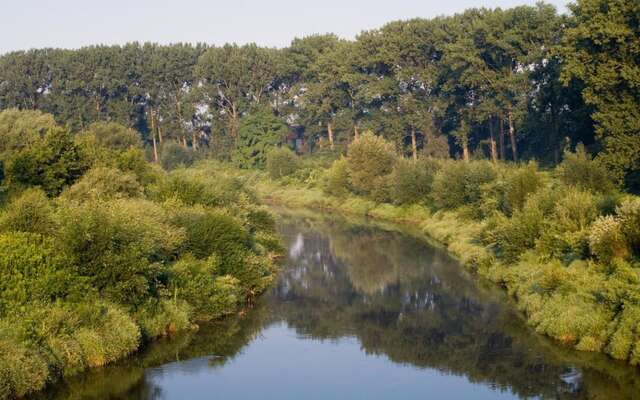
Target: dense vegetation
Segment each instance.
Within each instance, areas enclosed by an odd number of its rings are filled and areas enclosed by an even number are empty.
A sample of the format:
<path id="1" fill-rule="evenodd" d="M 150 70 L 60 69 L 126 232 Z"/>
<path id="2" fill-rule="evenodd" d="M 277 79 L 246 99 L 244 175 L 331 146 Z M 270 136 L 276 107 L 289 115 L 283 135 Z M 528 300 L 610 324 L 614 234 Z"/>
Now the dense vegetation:
<path id="1" fill-rule="evenodd" d="M 543 4 L 505 9 L 471 9 L 453 16 L 392 22 L 380 28 L 361 33 L 353 42 L 329 34 L 294 39 L 289 47 L 281 49 L 262 48 L 255 45 L 214 47 L 201 44 L 160 45 L 132 43 L 122 46 L 94 46 L 77 50 L 45 49 L 14 52 L 0 56 L 0 108 L 36 109 L 53 114 L 58 122 L 80 132 L 96 121 L 112 121 L 136 129 L 148 146 L 150 155 L 167 167 L 182 161 L 189 163 L 196 155 L 215 155 L 244 167 L 259 166 L 264 162 L 264 148 L 281 142 L 287 124 L 302 126 L 305 150 L 342 149 L 363 131 L 370 130 L 392 142 L 401 153 L 416 157 L 422 149 L 435 155 L 468 159 L 481 157 L 514 161 L 534 158 L 544 165 L 560 163 L 564 151 L 581 143 L 614 173 L 614 178 L 636 192 L 640 189 L 640 125 L 638 83 L 640 30 L 638 23 L 640 4 L 626 0 L 579 0 L 571 8 L 571 15 L 559 15 L 552 6 Z"/>
<path id="2" fill-rule="evenodd" d="M 190 169 L 178 169 L 169 173 L 145 161 L 137 133 L 115 123 L 94 123 L 75 136 L 55 123 L 52 116 L 36 111 L 11 110 L 0 113 L 1 159 L 5 174 L 2 189 L 6 204 L 0 214 L 0 398 L 20 396 L 38 389 L 59 377 L 72 375 L 88 367 L 101 366 L 130 354 L 146 341 L 178 331 L 193 328 L 196 322 L 221 317 L 249 304 L 272 280 L 274 272 L 273 258 L 279 251 L 279 243 L 274 234 L 274 222 L 270 214 L 257 205 L 255 197 L 240 178 L 216 163 L 204 163 Z"/>
<path id="3" fill-rule="evenodd" d="M 640 363 L 640 197 L 618 192 L 606 168 L 589 156 L 581 146 L 573 153 L 565 153 L 563 162 L 553 170 L 541 170 L 535 162 L 523 164 L 494 163 L 482 160 L 464 162 L 426 157 L 412 160 L 396 156 L 390 143 L 372 133 L 366 132 L 350 145 L 347 156 L 331 162 L 310 159 L 294 160 L 295 172 L 274 181 L 265 179 L 260 186 L 260 193 L 280 203 L 324 208 L 419 224 L 424 233 L 439 240 L 469 268 L 505 287 L 516 299 L 520 307 L 536 330 L 580 350 L 602 352 L 635 365 Z"/>
<path id="4" fill-rule="evenodd" d="M 54 379 L 121 358 L 138 348 L 142 342 L 231 312 L 251 302 L 272 280 L 274 254 L 279 251 L 272 218 L 258 204 L 243 175 L 218 162 L 227 161 L 240 168 L 265 168 L 278 185 L 262 179 L 262 192 L 291 204 L 315 205 L 391 219 L 419 222 L 426 232 L 443 242 L 470 267 L 510 290 L 536 330 L 582 350 L 601 351 L 634 364 L 640 363 L 640 200 L 628 193 L 640 192 L 640 27 L 640 2 L 621 0 L 578 0 L 567 16 L 544 4 L 506 9 L 472 9 L 452 16 L 393 22 L 347 41 L 328 34 L 296 39 L 285 49 L 238 46 L 129 44 L 122 46 L 96 46 L 76 50 L 46 49 L 12 52 L 0 57 L 0 398 L 25 394 Z"/>

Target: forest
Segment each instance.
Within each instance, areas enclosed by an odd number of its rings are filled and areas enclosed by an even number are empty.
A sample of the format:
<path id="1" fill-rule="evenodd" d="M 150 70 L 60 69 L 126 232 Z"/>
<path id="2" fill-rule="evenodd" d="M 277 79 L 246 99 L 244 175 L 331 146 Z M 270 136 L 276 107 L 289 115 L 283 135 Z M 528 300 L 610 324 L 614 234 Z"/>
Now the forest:
<path id="1" fill-rule="evenodd" d="M 262 164 L 264 147 L 275 144 L 290 126 L 302 127 L 306 153 L 323 148 L 343 148 L 362 132 L 369 130 L 391 141 L 403 155 L 438 154 L 462 159 L 481 158 L 512 161 L 535 159 L 545 166 L 558 164 L 564 151 L 582 143 L 611 171 L 617 181 L 637 192 L 640 161 L 638 71 L 638 3 L 626 1 L 583 0 L 572 6 L 570 15 L 559 14 L 553 6 L 542 4 L 505 9 L 471 9 L 453 16 L 392 22 L 380 28 L 362 32 L 353 42 L 327 34 L 294 39 L 288 48 L 262 48 L 253 44 L 216 46 L 183 44 L 167 45 L 131 43 L 121 46 L 94 46 L 77 50 L 41 49 L 9 53 L 0 57 L 0 108 L 36 109 L 54 115 L 56 121 L 77 133 L 97 121 L 112 121 L 137 130 L 155 158 L 180 152 L 171 144 L 180 144 L 189 152 L 232 160 L 243 167 Z"/>
<path id="2" fill-rule="evenodd" d="M 328 33 L 296 38 L 285 49 L 238 45 L 128 43 L 120 46 L 94 46 L 77 49 L 33 49 L 0 55 L 0 398 L 22 397 L 62 378 L 124 358 L 156 338 L 196 328 L 198 323 L 245 311 L 273 281 L 282 251 L 273 216 L 263 202 L 330 210 L 417 225 L 425 235 L 443 244 L 464 266 L 506 289 L 534 330 L 575 349 L 602 353 L 635 365 L 640 364 L 640 157 L 640 3 L 622 0 L 578 0 L 567 15 L 544 3 L 507 9 L 471 9 L 451 16 L 395 21 L 347 40 Z"/>

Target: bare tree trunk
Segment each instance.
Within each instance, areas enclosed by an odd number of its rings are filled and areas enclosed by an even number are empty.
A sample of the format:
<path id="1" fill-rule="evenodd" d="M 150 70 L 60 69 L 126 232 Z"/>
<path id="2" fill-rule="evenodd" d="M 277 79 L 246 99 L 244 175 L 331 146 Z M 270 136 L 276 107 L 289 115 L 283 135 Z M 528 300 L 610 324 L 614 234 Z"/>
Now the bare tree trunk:
<path id="1" fill-rule="evenodd" d="M 355 124 L 354 125 L 354 130 L 355 140 L 358 140 L 359 138 L 359 132 L 357 123 Z"/>
<path id="2" fill-rule="evenodd" d="M 496 163 L 498 158 L 496 141 L 494 131 L 494 125 L 493 127 L 494 120 L 492 116 L 489 120 L 490 145 L 491 157 L 493 162 Z"/>
<path id="3" fill-rule="evenodd" d="M 195 150 L 197 150 L 198 147 L 196 134 L 194 131 L 192 134 L 192 148 Z"/>
<path id="4" fill-rule="evenodd" d="M 330 147 L 333 151 L 334 147 L 334 142 L 333 131 L 333 127 L 331 122 L 328 122 L 327 124 L 328 136 L 330 144 Z"/>
<path id="5" fill-rule="evenodd" d="M 470 155 L 468 145 L 468 139 L 466 138 L 464 138 L 461 142 L 463 153 L 463 159 L 465 162 L 469 162 L 470 160 Z"/>
<path id="6" fill-rule="evenodd" d="M 157 128 L 159 143 L 162 144 L 163 142 L 163 136 L 161 131 L 160 124 L 158 124 Z"/>
<path id="7" fill-rule="evenodd" d="M 518 161 L 518 157 L 517 146 L 515 135 L 515 127 L 514 127 L 512 111 L 510 109 L 508 115 L 509 129 L 509 133 L 511 144 L 513 159 L 516 163 Z"/>
<path id="8" fill-rule="evenodd" d="M 412 129 L 411 131 L 412 151 L 412 155 L 414 160 L 417 160 L 417 147 L 416 134 L 415 129 Z"/>
<path id="9" fill-rule="evenodd" d="M 156 131 L 155 116 L 154 112 L 152 108 L 150 108 L 151 122 L 151 131 L 153 147 L 154 162 L 158 164 L 158 155 L 156 137 Z"/>
<path id="10" fill-rule="evenodd" d="M 498 121 L 499 125 L 499 136 L 500 156 L 501 160 L 505 160 L 506 156 L 505 142 L 504 139 L 504 122 L 501 114 Z"/>
<path id="11" fill-rule="evenodd" d="M 184 135 L 182 135 L 182 144 L 185 149 L 188 147 L 187 142 L 186 136 Z"/>

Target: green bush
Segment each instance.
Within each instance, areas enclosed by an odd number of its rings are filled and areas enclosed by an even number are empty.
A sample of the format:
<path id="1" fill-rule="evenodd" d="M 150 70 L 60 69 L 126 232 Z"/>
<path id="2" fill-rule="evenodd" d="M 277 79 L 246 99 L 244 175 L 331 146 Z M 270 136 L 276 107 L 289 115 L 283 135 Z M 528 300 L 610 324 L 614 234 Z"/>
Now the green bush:
<path id="1" fill-rule="evenodd" d="M 638 256 L 640 256 L 640 198 L 634 198 L 630 198 L 622 202 L 622 203 L 616 210 L 621 225 L 621 229 L 634 253 Z"/>
<path id="2" fill-rule="evenodd" d="M 242 298 L 242 292 L 237 279 L 231 276 L 219 276 L 218 272 L 219 266 L 219 261 L 217 257 L 213 256 L 205 260 L 199 260 L 187 255 L 181 259 L 170 268 L 170 292 L 174 294 L 175 298 L 185 300 L 191 305 L 196 320 L 207 320 L 229 314 L 233 312 Z"/>
<path id="3" fill-rule="evenodd" d="M 88 166 L 87 160 L 83 159 L 81 152 L 74 142 L 69 132 L 59 128 L 48 131 L 44 137 L 28 147 L 21 150 L 5 161 L 5 171 L 7 179 L 11 185 L 26 186 L 40 186 L 49 196 L 54 196 L 60 193 L 65 187 L 70 185 L 82 176 Z"/>
<path id="4" fill-rule="evenodd" d="M 117 169 L 105 167 L 94 167 L 87 172 L 81 179 L 63 193 L 63 197 L 72 200 L 80 201 L 97 200 L 108 200 L 112 199 L 138 197 L 142 195 L 143 191 L 141 186 L 138 182 L 135 175 L 121 171 Z"/>
<path id="5" fill-rule="evenodd" d="M 322 178 L 322 188 L 325 193 L 338 197 L 342 197 L 349 193 L 350 187 L 348 168 L 348 163 L 347 159 L 343 157 L 334 162 L 329 169 L 327 169 Z"/>
<path id="6" fill-rule="evenodd" d="M 589 246 L 592 253 L 604 262 L 608 262 L 617 257 L 626 258 L 629 254 L 627 243 L 623 234 L 620 221 L 612 216 L 604 216 L 596 220 L 590 228 L 589 237 Z"/>
<path id="7" fill-rule="evenodd" d="M 284 147 L 278 147 L 280 148 L 275 148 L 269 151 L 266 156 L 266 169 L 272 179 L 278 179 L 283 177 L 292 175 L 299 168 L 300 164 L 298 157 L 295 153 L 288 148 Z"/>
<path id="8" fill-rule="evenodd" d="M 565 190 L 557 189 L 557 198 L 552 212 L 544 217 L 546 226 L 537 245 L 537 249 L 540 254 L 567 260 L 578 258 L 586 258 L 589 254 L 589 228 L 591 224 L 598 216 L 597 199 L 592 193 L 583 191 L 574 187 L 570 187 Z"/>
<path id="9" fill-rule="evenodd" d="M 60 213 L 61 226 L 57 236 L 62 253 L 67 255 L 78 274 L 89 279 L 92 285 L 106 298 L 121 304 L 139 304 L 150 295 L 160 272 L 154 264 L 170 256 L 184 241 L 184 231 L 171 225 L 165 211 L 155 203 L 142 200 L 118 200 L 109 202 L 87 202 L 80 204 L 65 204 Z"/>
<path id="10" fill-rule="evenodd" d="M 480 207 L 480 201 L 482 198 L 482 185 L 492 182 L 496 177 L 496 173 L 495 169 L 491 163 L 484 161 L 473 161 L 468 163 L 451 161 L 444 164 L 440 170 L 436 173 L 433 184 L 432 195 L 434 201 L 437 207 L 445 209 L 453 209 L 467 205 L 476 208 Z"/>
<path id="11" fill-rule="evenodd" d="M 170 171 L 180 167 L 187 167 L 193 164 L 195 160 L 195 155 L 194 151 L 179 144 L 172 142 L 168 142 L 161 147 L 160 156 L 160 164 L 165 170 Z"/>
<path id="12" fill-rule="evenodd" d="M 28 232 L 46 234 L 55 231 L 55 223 L 53 215 L 53 208 L 45 193 L 41 189 L 34 188 L 26 190 L 9 204 L 4 212 L 0 216 L 0 230 L 5 231 Z"/>
<path id="13" fill-rule="evenodd" d="M 136 131 L 114 122 L 95 122 L 88 127 L 84 134 L 93 136 L 99 145 L 112 150 L 126 150 L 131 148 L 140 147 L 141 143 L 140 136 Z"/>
<path id="14" fill-rule="evenodd" d="M 396 155 L 392 144 L 386 141 L 385 139 L 370 132 L 365 132 L 360 138 L 351 144 L 348 151 L 347 162 L 347 168 L 350 186 L 358 193 L 363 194 L 369 194 L 373 191 L 376 184 L 376 178 L 389 174 L 392 170 L 396 160 Z"/>
<path id="15" fill-rule="evenodd" d="M 390 176 L 390 197 L 395 204 L 403 205 L 406 204 L 416 204 L 425 202 L 431 190 L 435 174 L 440 168 L 440 164 L 430 159 L 409 160 L 407 159 L 401 159 L 396 164 Z"/>
<path id="16" fill-rule="evenodd" d="M 67 259 L 57 251 L 52 241 L 37 234 L 18 232 L 0 234 L 0 318 L 14 307 L 25 305 L 32 302 L 42 302 L 46 303 L 61 298 L 74 291 L 78 294 L 81 280 L 74 274 Z"/>
<path id="17" fill-rule="evenodd" d="M 598 193 L 606 193 L 611 191 L 614 187 L 613 181 L 606 168 L 597 161 L 592 159 L 585 149 L 583 145 L 579 144 L 576 148 L 576 153 L 567 152 L 565 153 L 563 162 L 557 167 L 556 172 L 559 178 L 567 184 L 579 187 L 584 190 L 592 191 Z"/>
<path id="18" fill-rule="evenodd" d="M 160 300 L 151 297 L 143 306 L 139 308 L 137 313 L 136 318 L 141 330 L 142 337 L 149 340 L 186 330 L 192 327 L 191 320 L 192 309 L 191 305 L 184 301 L 176 298 L 170 300 L 166 299 Z"/>

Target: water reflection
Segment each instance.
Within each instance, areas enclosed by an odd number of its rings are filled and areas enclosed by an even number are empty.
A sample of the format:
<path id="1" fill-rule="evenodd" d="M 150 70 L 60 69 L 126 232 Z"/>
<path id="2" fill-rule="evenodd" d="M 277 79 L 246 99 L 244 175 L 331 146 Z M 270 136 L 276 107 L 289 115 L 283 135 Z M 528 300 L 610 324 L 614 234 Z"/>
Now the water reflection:
<path id="1" fill-rule="evenodd" d="M 201 331 L 151 345 L 144 353 L 123 363 L 69 380 L 47 392 L 46 398 L 100 398 L 123 399 L 188 398 L 242 398 L 258 396 L 264 398 L 331 398 L 339 394 L 341 398 L 416 398 L 434 394 L 439 398 L 456 398 L 635 399 L 640 391 L 640 375 L 637 370 L 599 355 L 570 351 L 532 333 L 501 291 L 470 276 L 442 251 L 403 232 L 358 221 L 345 221 L 334 217 L 325 219 L 314 214 L 282 213 L 279 227 L 289 251 L 289 258 L 275 286 L 263 297 L 260 305 L 245 316 L 202 327 Z"/>

